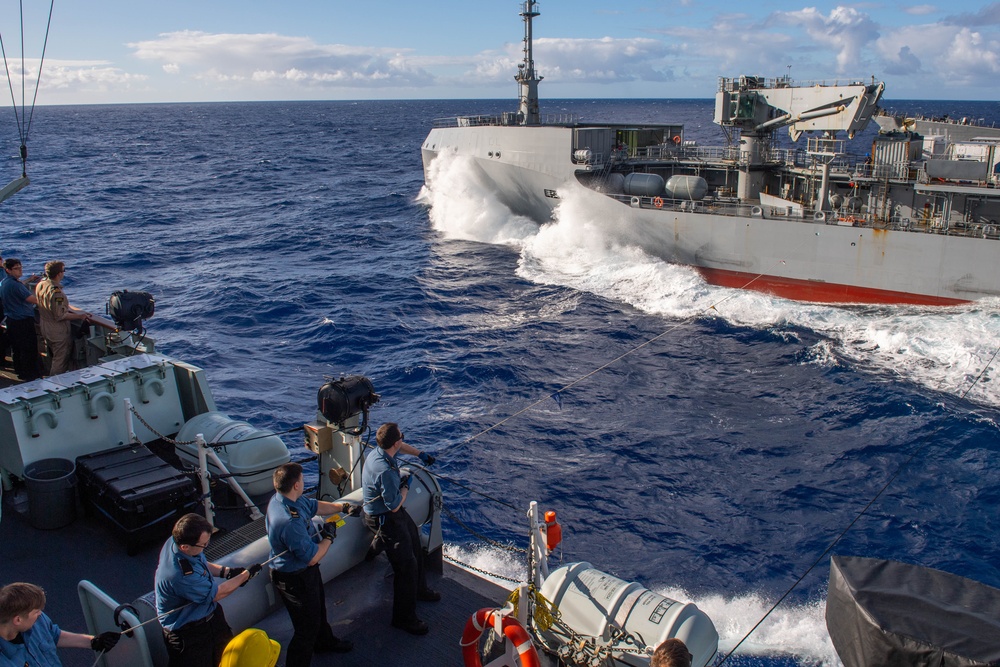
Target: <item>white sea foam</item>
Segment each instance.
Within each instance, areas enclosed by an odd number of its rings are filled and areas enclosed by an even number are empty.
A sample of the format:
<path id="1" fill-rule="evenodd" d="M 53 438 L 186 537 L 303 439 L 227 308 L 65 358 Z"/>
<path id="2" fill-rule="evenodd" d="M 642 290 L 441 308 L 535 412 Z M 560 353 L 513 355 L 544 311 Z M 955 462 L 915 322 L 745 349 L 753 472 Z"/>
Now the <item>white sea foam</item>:
<path id="1" fill-rule="evenodd" d="M 577 185 L 560 191 L 560 204 L 551 223 L 539 226 L 509 212 L 481 181 L 475 167 L 465 158 L 436 159 L 432 172 L 433 189 L 425 189 L 420 198 L 429 206 L 432 225 L 449 238 L 514 245 L 521 250 L 518 274 L 534 282 L 572 287 L 632 305 L 641 310 L 674 318 L 717 316 L 737 325 L 769 329 L 781 333 L 803 328 L 818 332 L 834 343 L 833 349 L 814 349 L 808 361 L 835 365 L 839 359 L 952 395 L 965 395 L 976 402 L 1000 406 L 1000 382 L 990 381 L 998 373 L 994 365 L 975 383 L 1000 346 L 1000 299 L 991 299 L 959 307 L 939 308 L 909 307 L 838 307 L 794 302 L 757 293 L 709 286 L 691 268 L 669 264 L 646 253 L 641 247 L 650 242 L 641 230 L 611 208 L 595 209 L 592 196 L 585 199 Z"/>
<path id="2" fill-rule="evenodd" d="M 735 655 L 774 656 L 793 656 L 800 665 L 831 667 L 842 665 L 830 640 L 825 623 L 825 600 L 807 605 L 783 604 L 770 614 L 736 650 Z M 768 611 L 774 602 L 752 594 L 729 599 L 716 595 L 693 599 L 685 591 L 667 588 L 656 592 L 672 599 L 693 602 L 711 618 L 720 636 L 719 651 L 721 656 L 726 656 Z"/>

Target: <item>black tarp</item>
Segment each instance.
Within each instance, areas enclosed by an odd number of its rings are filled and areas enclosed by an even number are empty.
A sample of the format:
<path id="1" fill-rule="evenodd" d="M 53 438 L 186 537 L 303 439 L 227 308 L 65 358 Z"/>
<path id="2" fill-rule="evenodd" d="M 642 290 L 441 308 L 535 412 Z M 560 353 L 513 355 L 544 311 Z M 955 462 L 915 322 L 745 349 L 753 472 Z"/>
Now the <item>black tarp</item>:
<path id="1" fill-rule="evenodd" d="M 972 580 L 934 569 L 887 560 L 842 556 L 832 556 L 825 621 L 834 646 L 845 667 L 966 667 L 1000 664 L 1000 590 Z"/>

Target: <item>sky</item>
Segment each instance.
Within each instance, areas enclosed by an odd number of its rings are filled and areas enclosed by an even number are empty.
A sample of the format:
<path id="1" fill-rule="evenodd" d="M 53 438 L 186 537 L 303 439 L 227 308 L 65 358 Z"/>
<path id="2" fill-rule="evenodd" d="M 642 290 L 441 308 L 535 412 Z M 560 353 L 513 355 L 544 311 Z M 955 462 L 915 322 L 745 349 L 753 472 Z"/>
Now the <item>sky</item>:
<path id="1" fill-rule="evenodd" d="M 210 101 L 517 98 L 513 77 L 522 58 L 524 26 L 515 0 L 374 0 L 348 2 L 339 0 L 168 0 L 59 0 L 54 3 L 37 96 L 37 104 L 82 104 Z M 535 68 L 542 77 L 540 98 L 714 98 L 719 76 L 790 76 L 797 81 L 844 82 L 876 78 L 886 82 L 885 99 L 997 100 L 1000 77 L 1000 3 L 981 4 L 960 0 L 930 4 L 871 2 L 821 6 L 776 0 L 768 2 L 544 0 L 533 25 Z M 7 100 L 32 102 L 51 0 L 0 0 L 0 31 L 6 64 L 3 74 Z"/>

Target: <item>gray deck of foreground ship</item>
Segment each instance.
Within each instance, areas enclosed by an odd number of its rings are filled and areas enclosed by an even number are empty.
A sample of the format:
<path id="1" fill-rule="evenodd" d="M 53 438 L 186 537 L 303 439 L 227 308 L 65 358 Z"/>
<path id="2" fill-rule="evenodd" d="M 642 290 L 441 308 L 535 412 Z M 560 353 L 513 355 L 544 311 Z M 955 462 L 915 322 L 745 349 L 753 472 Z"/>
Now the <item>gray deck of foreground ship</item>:
<path id="1" fill-rule="evenodd" d="M 479 608 L 500 606 L 509 592 L 447 563 L 443 575 L 430 574 L 430 585 L 442 593 L 442 602 L 420 604 L 418 612 L 431 628 L 427 636 L 415 637 L 389 626 L 392 592 L 391 569 L 383 554 L 373 562 L 361 564 L 326 585 L 328 614 L 337 636 L 354 641 L 355 649 L 347 654 L 315 655 L 313 666 L 378 667 L 404 663 L 416 667 L 443 667 L 463 665 L 459 643 L 467 618 Z M 50 531 L 34 529 L 29 523 L 22 494 L 4 494 L 0 532 L 0 583 L 28 580 L 45 588 L 48 599 L 46 611 L 60 627 L 70 631 L 85 631 L 85 623 L 77 595 L 77 582 L 86 578 L 120 602 L 130 602 L 151 590 L 160 544 L 150 544 L 133 557 L 126 556 L 124 544 L 94 517 L 82 516 L 66 528 Z M 256 625 L 286 648 L 293 632 L 286 611 L 279 609 Z M 94 660 L 93 652 L 69 649 L 59 651 L 65 667 L 90 667 Z M 284 663 L 284 649 L 278 664 Z"/>

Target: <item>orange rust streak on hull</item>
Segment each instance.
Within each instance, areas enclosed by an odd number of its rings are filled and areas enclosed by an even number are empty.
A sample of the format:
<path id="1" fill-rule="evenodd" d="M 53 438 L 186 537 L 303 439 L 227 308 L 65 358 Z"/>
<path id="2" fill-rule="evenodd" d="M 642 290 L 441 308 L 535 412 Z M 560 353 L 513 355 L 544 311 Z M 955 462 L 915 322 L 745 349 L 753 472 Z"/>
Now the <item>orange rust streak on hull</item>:
<path id="1" fill-rule="evenodd" d="M 823 303 L 905 304 L 944 306 L 968 303 L 968 300 L 963 300 L 925 295 L 836 284 L 753 274 L 700 267 L 695 267 L 710 284 L 726 287 L 758 291 L 793 300 Z"/>

